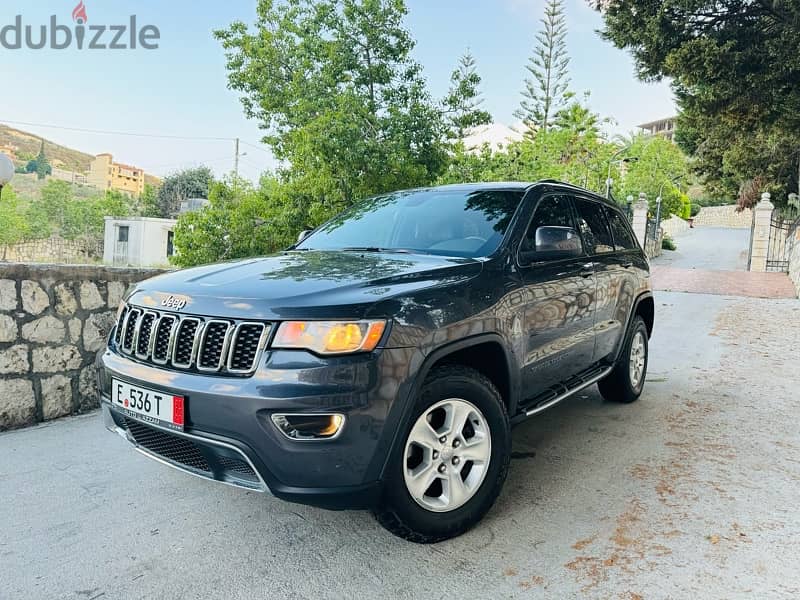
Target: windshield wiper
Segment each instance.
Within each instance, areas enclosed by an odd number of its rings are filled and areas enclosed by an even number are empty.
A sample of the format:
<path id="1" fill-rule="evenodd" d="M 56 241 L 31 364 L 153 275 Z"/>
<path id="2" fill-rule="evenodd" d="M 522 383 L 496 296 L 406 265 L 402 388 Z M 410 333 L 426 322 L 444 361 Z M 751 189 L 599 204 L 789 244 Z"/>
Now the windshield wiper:
<path id="1" fill-rule="evenodd" d="M 362 247 L 345 247 L 340 249 L 340 251 L 347 252 L 364 252 L 377 253 L 381 252 L 390 253 L 402 253 L 409 254 L 412 252 L 406 249 L 392 248 L 387 248 L 372 246 L 366 246 Z"/>

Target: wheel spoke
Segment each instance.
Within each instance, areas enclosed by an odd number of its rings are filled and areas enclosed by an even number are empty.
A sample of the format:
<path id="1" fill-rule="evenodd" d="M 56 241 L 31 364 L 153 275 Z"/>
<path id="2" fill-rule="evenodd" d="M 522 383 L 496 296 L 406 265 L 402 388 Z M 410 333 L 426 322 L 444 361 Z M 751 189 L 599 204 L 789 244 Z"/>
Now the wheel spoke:
<path id="1" fill-rule="evenodd" d="M 460 459 L 462 464 L 468 461 L 483 463 L 488 462 L 490 455 L 490 442 L 485 436 L 481 435 L 470 439 L 465 445 L 458 449 L 457 454 Z"/>
<path id="2" fill-rule="evenodd" d="M 447 501 L 449 506 L 459 506 L 465 502 L 472 493 L 467 487 L 462 480 L 460 474 L 457 470 L 451 470 L 448 472 L 447 485 Z"/>
<path id="3" fill-rule="evenodd" d="M 471 408 L 463 402 L 455 402 L 450 404 L 450 408 L 448 410 L 448 414 L 450 425 L 448 433 L 451 437 L 461 437 L 465 425 L 471 413 Z"/>
<path id="4" fill-rule="evenodd" d="M 409 491 L 412 495 L 418 498 L 423 498 L 425 494 L 439 474 L 431 461 L 428 464 L 416 473 L 406 477 L 406 480 Z"/>
<path id="5" fill-rule="evenodd" d="M 424 415 L 419 419 L 417 420 L 409 435 L 409 441 L 431 449 L 437 449 L 439 445 L 439 436 L 431 427 Z"/>

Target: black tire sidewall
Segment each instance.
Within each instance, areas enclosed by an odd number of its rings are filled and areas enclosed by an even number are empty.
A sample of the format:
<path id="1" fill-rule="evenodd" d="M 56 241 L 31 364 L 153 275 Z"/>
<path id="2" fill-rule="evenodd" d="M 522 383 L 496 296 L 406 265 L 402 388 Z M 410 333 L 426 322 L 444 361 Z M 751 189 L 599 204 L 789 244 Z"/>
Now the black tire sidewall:
<path id="1" fill-rule="evenodd" d="M 444 368 L 431 373 L 422 388 L 405 430 L 393 452 L 384 489 L 384 501 L 405 526 L 420 534 L 443 539 L 461 533 L 476 523 L 492 506 L 506 477 L 511 448 L 511 436 L 507 413 L 496 389 L 486 380 L 470 369 L 450 369 Z M 457 398 L 469 401 L 482 412 L 491 433 L 491 457 L 488 471 L 477 493 L 463 506 L 448 512 L 435 512 L 425 509 L 414 500 L 406 487 L 403 474 L 403 462 L 408 435 L 419 416 L 435 403 L 448 398 Z"/>

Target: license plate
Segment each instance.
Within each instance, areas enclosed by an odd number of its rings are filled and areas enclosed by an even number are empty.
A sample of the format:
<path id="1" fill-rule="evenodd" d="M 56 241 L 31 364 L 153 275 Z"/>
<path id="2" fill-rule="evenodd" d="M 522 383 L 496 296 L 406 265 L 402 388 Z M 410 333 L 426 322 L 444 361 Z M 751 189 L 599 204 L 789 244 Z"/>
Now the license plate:
<path id="1" fill-rule="evenodd" d="M 184 430 L 184 411 L 185 401 L 182 396 L 175 396 L 118 380 L 112 379 L 112 405 L 126 415 L 139 420 L 175 430 Z"/>

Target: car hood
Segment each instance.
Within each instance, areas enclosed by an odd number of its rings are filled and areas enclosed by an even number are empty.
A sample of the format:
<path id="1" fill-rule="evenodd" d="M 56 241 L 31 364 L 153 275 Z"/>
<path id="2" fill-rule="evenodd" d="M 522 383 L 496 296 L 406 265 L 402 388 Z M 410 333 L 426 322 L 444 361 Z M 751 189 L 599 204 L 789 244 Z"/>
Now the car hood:
<path id="1" fill-rule="evenodd" d="M 237 318 L 268 319 L 307 318 L 361 318 L 367 316 L 371 307 L 381 300 L 436 286 L 448 285 L 467 280 L 479 274 L 482 268 L 481 260 L 416 254 L 330 251 L 290 251 L 276 255 L 216 264 L 167 273 L 140 283 L 127 299 L 134 304 L 159 309 L 166 298 L 173 296 L 187 301 L 180 313 Z"/>

